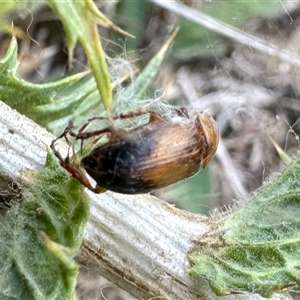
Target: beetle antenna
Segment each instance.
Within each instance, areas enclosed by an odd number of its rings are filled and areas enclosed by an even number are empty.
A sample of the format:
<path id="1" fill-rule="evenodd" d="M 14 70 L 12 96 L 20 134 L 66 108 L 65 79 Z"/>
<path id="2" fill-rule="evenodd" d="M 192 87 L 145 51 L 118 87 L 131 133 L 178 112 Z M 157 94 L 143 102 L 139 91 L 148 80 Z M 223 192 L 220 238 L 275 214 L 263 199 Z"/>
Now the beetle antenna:
<path id="1" fill-rule="evenodd" d="M 185 107 L 181 107 L 179 108 L 175 108 L 175 112 L 179 115 L 177 116 L 185 117 L 189 119 L 189 115 L 187 109 Z"/>

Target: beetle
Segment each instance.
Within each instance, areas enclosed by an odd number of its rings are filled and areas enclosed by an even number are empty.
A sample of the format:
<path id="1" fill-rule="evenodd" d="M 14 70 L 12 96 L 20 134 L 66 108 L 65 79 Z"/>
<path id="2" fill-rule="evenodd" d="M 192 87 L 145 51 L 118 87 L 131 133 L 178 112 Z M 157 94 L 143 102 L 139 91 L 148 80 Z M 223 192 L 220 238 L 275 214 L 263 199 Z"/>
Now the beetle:
<path id="1" fill-rule="evenodd" d="M 172 117 L 166 120 L 156 111 L 137 111 L 119 115 L 112 118 L 113 120 L 137 117 L 146 114 L 150 115 L 148 123 L 127 131 L 112 125 L 100 130 L 85 132 L 86 127 L 93 121 L 99 119 L 106 119 L 101 117 L 95 117 L 91 119 L 75 134 L 72 122 L 59 137 L 52 141 L 51 148 L 63 167 L 90 190 L 96 193 L 100 193 L 110 190 L 117 193 L 130 194 L 148 193 L 156 189 L 164 187 L 186 178 L 193 176 L 206 166 L 216 152 L 219 139 L 219 132 L 215 121 L 208 114 L 201 112 L 195 115 L 194 119 L 190 119 L 186 109 L 176 109 Z M 71 163 L 69 157 L 63 158 L 55 147 L 56 141 L 63 137 L 69 142 L 67 136 L 69 134 L 82 142 L 91 137 L 101 137 L 106 134 L 109 141 L 95 148 L 85 157 L 81 159 L 80 165 L 97 183 L 94 188 L 80 168 Z"/>

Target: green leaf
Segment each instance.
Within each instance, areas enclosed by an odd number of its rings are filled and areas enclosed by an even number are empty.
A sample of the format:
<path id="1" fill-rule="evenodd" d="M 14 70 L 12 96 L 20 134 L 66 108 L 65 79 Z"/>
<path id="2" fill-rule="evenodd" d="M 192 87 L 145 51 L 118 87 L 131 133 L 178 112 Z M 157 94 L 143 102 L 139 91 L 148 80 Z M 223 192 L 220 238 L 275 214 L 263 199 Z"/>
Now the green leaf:
<path id="1" fill-rule="evenodd" d="M 300 183 L 300 156 L 298 156 L 277 179 L 265 186 L 245 204 L 238 208 L 229 215 L 213 218 L 211 222 L 212 231 L 207 233 L 195 246 L 190 252 L 189 257 L 194 265 L 190 270 L 191 274 L 203 276 L 208 280 L 215 293 L 219 295 L 224 295 L 231 292 L 245 291 L 257 293 L 265 297 L 270 297 L 273 293 L 283 291 L 287 288 L 295 289 L 299 288 L 300 280 Z"/>
<path id="2" fill-rule="evenodd" d="M 24 300 L 43 299 L 73 299 L 78 268 L 73 258 L 78 251 L 81 244 L 84 227 L 87 221 L 89 210 L 88 199 L 84 193 L 82 185 L 68 175 L 65 170 L 61 168 L 53 154 L 48 153 L 46 165 L 38 174 L 27 174 L 30 178 L 30 186 L 22 190 L 23 198 L 21 202 L 13 206 L 5 215 L 0 233 L 0 259 L 0 299 L 20 299 Z"/>
<path id="3" fill-rule="evenodd" d="M 72 76 L 56 82 L 43 84 L 35 84 L 24 81 L 16 76 L 16 70 L 18 65 L 17 52 L 17 42 L 15 37 L 13 37 L 6 55 L 0 61 L 0 100 L 6 103 L 13 108 L 24 114 L 28 117 L 34 120 L 40 124 L 46 127 L 50 117 L 47 111 L 42 111 L 40 107 L 47 104 L 54 103 L 54 99 L 58 93 L 71 86 L 83 77 L 87 73 L 83 73 Z M 76 98 L 73 94 L 73 101 L 76 106 Z M 56 116 L 56 118 L 60 115 Z"/>
<path id="4" fill-rule="evenodd" d="M 57 95 L 54 102 L 47 104 L 37 106 L 35 110 L 35 120 L 40 124 L 42 124 L 55 135 L 59 135 L 67 125 L 70 120 L 75 120 L 76 125 L 79 118 L 80 118 L 79 123 L 80 126 L 80 121 L 85 122 L 90 115 L 90 113 L 95 111 L 99 112 L 104 111 L 104 107 L 99 105 L 99 100 L 98 93 L 95 82 L 93 78 L 89 78 L 89 79 L 81 81 L 64 90 Z"/>
<path id="5" fill-rule="evenodd" d="M 112 90 L 108 68 L 105 58 L 105 54 L 102 47 L 98 33 L 97 25 L 99 24 L 103 26 L 116 28 L 117 27 L 98 11 L 91 0 L 79 1 L 72 1 L 48 0 L 49 5 L 58 16 L 63 24 L 66 33 L 69 49 L 69 53 L 71 60 L 73 56 L 73 50 L 78 40 L 83 48 L 86 54 L 94 76 L 100 95 L 102 103 L 107 110 L 111 110 L 112 100 Z"/>

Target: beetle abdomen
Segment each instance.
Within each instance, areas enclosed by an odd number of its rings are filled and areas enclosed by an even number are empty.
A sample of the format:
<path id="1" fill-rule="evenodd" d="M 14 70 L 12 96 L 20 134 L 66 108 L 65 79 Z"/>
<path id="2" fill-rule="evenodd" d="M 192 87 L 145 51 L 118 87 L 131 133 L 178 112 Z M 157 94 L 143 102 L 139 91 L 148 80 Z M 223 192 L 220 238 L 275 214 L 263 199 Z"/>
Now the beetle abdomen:
<path id="1" fill-rule="evenodd" d="M 153 187 L 146 188 L 145 181 L 140 170 L 140 166 L 145 158 L 148 157 L 151 151 L 151 144 L 143 142 L 143 140 L 138 140 L 136 141 L 126 141 L 104 145 L 94 149 L 90 155 L 82 159 L 81 164 L 87 172 L 97 183 L 100 186 L 111 190 L 117 192 L 132 194 L 139 193 L 145 193 L 153 190 Z"/>

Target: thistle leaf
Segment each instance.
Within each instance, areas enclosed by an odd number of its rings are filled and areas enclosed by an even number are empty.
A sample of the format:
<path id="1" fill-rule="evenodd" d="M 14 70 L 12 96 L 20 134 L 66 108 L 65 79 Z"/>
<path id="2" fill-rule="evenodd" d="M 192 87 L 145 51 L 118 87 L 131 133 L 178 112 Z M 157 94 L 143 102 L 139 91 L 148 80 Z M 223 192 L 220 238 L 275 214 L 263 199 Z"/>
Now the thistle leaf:
<path id="1" fill-rule="evenodd" d="M 274 293 L 284 291 L 289 288 L 295 290 L 299 289 L 300 279 L 300 189 L 300 156 L 298 156 L 285 170 L 278 178 L 266 185 L 246 203 L 220 219 L 215 218 L 211 221 L 212 231 L 207 233 L 202 239 L 196 242 L 194 247 L 190 252 L 189 257 L 194 266 L 190 270 L 191 274 L 205 277 L 217 295 L 225 295 L 232 292 L 241 292 L 245 291 L 257 293 L 265 297 L 269 297 Z"/>
<path id="2" fill-rule="evenodd" d="M 36 174 L 27 174 L 30 178 L 30 186 L 23 189 L 22 194 L 22 201 L 12 206 L 4 216 L 0 233 L 1 244 L 0 251 L 1 260 L 0 265 L 0 299 L 21 299 L 25 300 L 40 299 L 73 299 L 78 268 L 73 258 L 78 251 L 82 241 L 83 231 L 89 212 L 88 200 L 83 192 L 82 185 L 72 178 L 62 169 L 53 155 L 49 153 L 45 167 Z"/>

